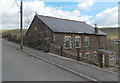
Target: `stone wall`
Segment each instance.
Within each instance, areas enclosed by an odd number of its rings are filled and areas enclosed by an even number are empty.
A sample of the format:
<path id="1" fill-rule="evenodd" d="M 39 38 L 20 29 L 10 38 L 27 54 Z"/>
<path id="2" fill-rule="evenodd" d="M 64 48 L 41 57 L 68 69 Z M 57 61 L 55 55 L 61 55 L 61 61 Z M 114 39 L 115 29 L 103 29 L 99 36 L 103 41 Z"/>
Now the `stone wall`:
<path id="1" fill-rule="evenodd" d="M 26 42 L 24 42 L 26 45 L 34 47 L 39 49 L 48 50 L 49 52 L 49 46 L 52 41 L 53 36 L 52 38 L 52 36 L 53 32 L 49 29 L 51 28 L 47 28 L 49 27 L 39 19 L 40 18 L 35 17 L 32 22 L 29 29 L 28 28 L 28 32 L 27 32 L 25 37 L 24 40 Z"/>
<path id="2" fill-rule="evenodd" d="M 62 54 L 62 56 L 70 57 L 76 59 L 78 58 L 78 52 L 77 54 L 78 50 L 77 52 L 78 49 L 76 48 L 75 47 L 75 39 L 74 41 L 75 36 L 80 36 L 81 38 L 81 48 L 79 48 L 79 53 L 79 57 L 82 57 L 79 59 L 86 60 L 90 61 L 90 62 L 94 60 L 94 56 L 93 55 L 95 50 L 99 49 L 99 48 L 103 47 L 102 48 L 107 48 L 106 36 L 98 36 L 92 35 L 78 34 L 74 34 L 68 33 L 70 34 L 64 33 L 54 33 L 54 40 L 53 38 L 54 42 L 50 45 L 50 52 L 61 55 Z M 73 48 L 66 49 L 64 45 L 64 37 L 67 36 L 71 36 L 71 45 L 72 43 L 71 47 Z M 84 44 L 83 39 L 85 37 L 88 36 L 90 41 L 90 46 L 88 47 L 84 47 L 83 42 Z M 102 47 L 101 45 L 103 43 L 100 43 L 100 38 L 102 37 L 106 40 L 102 41 L 104 42 L 104 46 Z M 88 52 L 90 53 L 87 59 L 85 56 L 85 53 Z M 99 57 L 97 57 L 95 61 L 96 61 L 97 64 L 99 60 Z M 61 46 L 62 48 L 62 53 L 61 51 Z"/>

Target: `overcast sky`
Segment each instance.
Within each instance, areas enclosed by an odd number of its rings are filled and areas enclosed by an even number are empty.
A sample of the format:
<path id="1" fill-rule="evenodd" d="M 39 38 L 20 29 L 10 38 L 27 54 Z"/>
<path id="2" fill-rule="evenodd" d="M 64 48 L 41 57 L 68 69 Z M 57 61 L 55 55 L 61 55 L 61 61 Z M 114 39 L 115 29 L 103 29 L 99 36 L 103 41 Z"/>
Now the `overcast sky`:
<path id="1" fill-rule="evenodd" d="M 84 21 L 89 24 L 91 25 L 98 24 L 99 27 L 117 27 L 118 25 L 118 0 L 57 0 L 59 1 L 53 0 L 23 0 L 23 9 L 24 15 L 23 13 L 24 19 L 23 18 L 24 23 L 23 26 L 25 27 L 23 28 L 28 28 L 36 12 L 40 15 L 52 16 L 57 17 L 70 19 L 75 20 Z M 20 16 L 19 18 L 20 12 L 19 14 L 20 8 L 19 9 L 20 4 L 20 0 L 16 0 L 16 2 L 15 4 L 15 0 L 0 0 L 1 5 L 0 6 L 0 17 L 1 15 L 0 24 L 0 29 L 14 29 L 19 28 L 19 24 Z"/>

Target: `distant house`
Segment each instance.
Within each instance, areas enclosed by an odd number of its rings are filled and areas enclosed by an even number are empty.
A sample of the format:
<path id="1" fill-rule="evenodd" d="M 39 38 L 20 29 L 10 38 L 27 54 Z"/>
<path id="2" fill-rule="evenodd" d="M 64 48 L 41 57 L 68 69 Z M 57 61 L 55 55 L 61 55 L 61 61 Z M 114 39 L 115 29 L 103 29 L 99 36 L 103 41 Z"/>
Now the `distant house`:
<path id="1" fill-rule="evenodd" d="M 102 63 L 102 59 L 101 55 L 102 55 L 103 51 L 102 52 L 98 49 L 101 49 L 105 51 L 106 51 L 107 47 L 107 35 L 99 30 L 98 31 L 97 25 L 94 27 L 93 27 L 89 25 L 84 22 L 80 21 L 76 21 L 72 20 L 58 18 L 54 17 L 38 15 L 35 15 L 35 16 L 25 36 L 25 41 L 24 43 L 32 47 L 38 48 L 49 52 L 54 53 L 59 55 L 68 57 L 76 59 L 84 60 L 89 61 L 100 64 Z M 108 63 L 109 65 L 108 57 L 105 56 L 104 58 L 107 65 Z M 101 53 L 101 54 L 97 55 L 99 54 L 97 53 Z M 108 55 L 110 54 L 108 53 L 107 53 Z"/>

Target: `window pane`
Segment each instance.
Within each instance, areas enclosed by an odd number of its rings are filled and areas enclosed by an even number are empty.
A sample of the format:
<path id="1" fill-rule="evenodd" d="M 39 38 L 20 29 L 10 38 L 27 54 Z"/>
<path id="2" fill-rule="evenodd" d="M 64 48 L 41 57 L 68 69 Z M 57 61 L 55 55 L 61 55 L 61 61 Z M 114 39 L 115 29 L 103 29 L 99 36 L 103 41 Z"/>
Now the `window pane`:
<path id="1" fill-rule="evenodd" d="M 69 48 L 70 46 L 70 41 L 66 41 L 66 47 Z"/>
<path id="2" fill-rule="evenodd" d="M 75 38 L 76 43 L 76 47 L 80 47 L 80 38 Z"/>
<path id="3" fill-rule="evenodd" d="M 77 47 L 81 46 L 79 45 L 79 41 L 76 41 L 76 47 Z"/>
<path id="4" fill-rule="evenodd" d="M 70 37 L 66 37 L 65 40 L 65 46 L 66 48 L 70 48 L 70 40 L 71 38 Z"/>
<path id="5" fill-rule="evenodd" d="M 84 39 L 84 46 L 89 46 L 89 39 L 90 38 L 86 37 Z"/>

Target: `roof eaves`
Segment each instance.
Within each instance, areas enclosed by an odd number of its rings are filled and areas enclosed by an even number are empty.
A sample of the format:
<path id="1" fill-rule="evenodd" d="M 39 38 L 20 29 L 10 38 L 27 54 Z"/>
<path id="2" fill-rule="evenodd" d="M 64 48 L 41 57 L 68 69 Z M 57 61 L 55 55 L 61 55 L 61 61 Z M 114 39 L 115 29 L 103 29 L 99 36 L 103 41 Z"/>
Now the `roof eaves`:
<path id="1" fill-rule="evenodd" d="M 92 35 L 103 36 L 107 36 L 104 34 L 99 34 L 89 33 L 79 32 L 81 33 L 73 32 L 63 32 L 53 31 L 56 33 L 61 33 L 74 34 L 81 34 Z"/>

